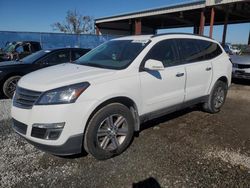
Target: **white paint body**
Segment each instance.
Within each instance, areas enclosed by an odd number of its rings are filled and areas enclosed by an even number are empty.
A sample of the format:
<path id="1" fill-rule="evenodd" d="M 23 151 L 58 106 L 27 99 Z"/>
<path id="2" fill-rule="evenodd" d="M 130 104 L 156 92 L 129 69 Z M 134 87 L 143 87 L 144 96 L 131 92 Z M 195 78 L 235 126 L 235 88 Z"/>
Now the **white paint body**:
<path id="1" fill-rule="evenodd" d="M 154 37 L 149 36 L 136 36 L 126 37 L 113 40 L 152 40 L 149 44 L 134 60 L 126 69 L 120 70 L 111 70 L 79 65 L 73 64 L 63 64 L 43 69 L 32 73 L 25 76 L 19 81 L 18 86 L 30 90 L 42 92 L 68 85 L 88 81 L 90 85 L 80 96 L 75 103 L 70 104 L 50 105 L 34 105 L 32 109 L 23 109 L 12 106 L 12 117 L 21 122 L 28 125 L 27 134 L 23 136 L 27 139 L 41 144 L 57 146 L 64 144 L 70 136 L 83 133 L 87 124 L 88 119 L 92 112 L 103 102 L 113 98 L 123 96 L 131 99 L 135 103 L 139 116 L 158 110 L 188 101 L 203 96 L 209 95 L 216 81 L 222 76 L 226 77 L 229 83 L 231 83 L 232 66 L 227 55 L 223 49 L 223 53 L 214 59 L 204 62 L 199 62 L 168 67 L 158 72 L 161 79 L 158 79 L 147 72 L 143 71 L 139 71 L 140 64 L 147 53 L 155 44 L 162 40 L 177 38 L 190 38 L 206 40 L 220 44 L 213 40 L 207 38 L 196 36 L 179 34 L 173 35 L 174 34 Z M 60 137 L 56 140 L 47 140 L 31 137 L 31 133 L 32 125 L 36 123 L 58 123 L 65 122 L 65 126 Z M 175 77 L 179 73 L 184 73 L 183 77 Z M 206 71 L 206 67 L 211 67 L 211 71 Z"/>

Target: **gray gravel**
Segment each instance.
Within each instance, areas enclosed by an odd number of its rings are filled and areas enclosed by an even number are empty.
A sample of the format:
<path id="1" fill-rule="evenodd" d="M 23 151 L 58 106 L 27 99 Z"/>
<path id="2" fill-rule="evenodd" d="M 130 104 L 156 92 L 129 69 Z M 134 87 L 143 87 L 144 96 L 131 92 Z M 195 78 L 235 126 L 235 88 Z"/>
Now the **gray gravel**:
<path id="1" fill-rule="evenodd" d="M 11 100 L 7 99 L 3 100 L 1 100 L 0 103 L 0 121 L 5 120 L 11 119 L 10 118 L 10 110 Z"/>
<path id="2" fill-rule="evenodd" d="M 145 124 L 143 129 L 135 139 L 131 146 L 121 155 L 109 160 L 103 161 L 98 161 L 90 156 L 77 156 L 69 158 L 63 158 L 51 155 L 40 151 L 29 144 L 12 131 L 11 126 L 9 108 L 10 101 L 1 101 L 0 138 L 0 187 L 118 187 L 159 187 L 157 184 L 163 187 L 250 187 L 250 99 L 250 86 L 234 85 L 230 90 L 228 99 L 224 107 L 220 113 L 213 115 L 201 112 L 198 108 L 187 109 L 149 122 Z"/>

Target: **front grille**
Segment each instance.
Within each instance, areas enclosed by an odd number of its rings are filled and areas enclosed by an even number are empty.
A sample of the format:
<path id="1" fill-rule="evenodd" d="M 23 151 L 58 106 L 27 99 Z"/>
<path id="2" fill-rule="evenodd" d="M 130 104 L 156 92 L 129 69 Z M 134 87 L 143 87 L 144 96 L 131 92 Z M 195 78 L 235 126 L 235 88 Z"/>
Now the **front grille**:
<path id="1" fill-rule="evenodd" d="M 17 107 L 27 109 L 31 109 L 42 93 L 40 92 L 30 90 L 17 87 L 14 97 L 13 101 L 13 105 Z"/>
<path id="2" fill-rule="evenodd" d="M 238 64 L 238 68 L 241 69 L 245 69 L 250 68 L 250 65 L 244 64 Z"/>
<path id="3" fill-rule="evenodd" d="M 34 137 L 38 138 L 45 139 L 46 135 L 47 129 L 43 128 L 33 127 L 32 129 L 31 136 Z"/>
<path id="4" fill-rule="evenodd" d="M 20 122 L 14 119 L 12 119 L 12 126 L 14 130 L 20 133 L 25 135 L 27 131 L 27 125 Z"/>

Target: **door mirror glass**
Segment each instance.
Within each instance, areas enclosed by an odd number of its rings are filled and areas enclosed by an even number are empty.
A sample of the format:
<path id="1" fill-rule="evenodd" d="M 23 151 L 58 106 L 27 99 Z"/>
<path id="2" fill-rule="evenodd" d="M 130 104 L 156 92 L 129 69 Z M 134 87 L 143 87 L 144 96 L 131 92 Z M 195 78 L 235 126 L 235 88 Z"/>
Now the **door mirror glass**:
<path id="1" fill-rule="evenodd" d="M 151 70 L 158 71 L 164 70 L 164 67 L 162 62 L 157 60 L 151 59 L 150 59 L 146 61 L 145 64 L 144 68 L 147 70 Z"/>

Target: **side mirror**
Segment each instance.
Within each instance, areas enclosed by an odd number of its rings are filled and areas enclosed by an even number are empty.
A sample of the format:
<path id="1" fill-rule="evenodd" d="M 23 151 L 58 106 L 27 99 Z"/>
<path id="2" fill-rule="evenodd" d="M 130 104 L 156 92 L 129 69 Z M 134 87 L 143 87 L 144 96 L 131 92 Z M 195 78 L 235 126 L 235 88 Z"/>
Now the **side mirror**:
<path id="1" fill-rule="evenodd" d="M 149 70 L 158 71 L 164 70 L 164 66 L 162 62 L 157 60 L 151 59 L 150 59 L 146 61 L 144 67 L 145 70 Z"/>

